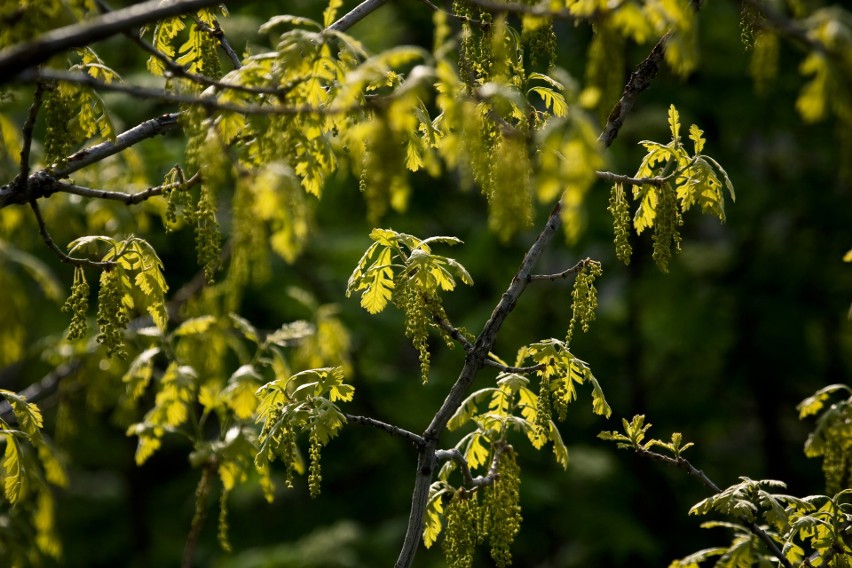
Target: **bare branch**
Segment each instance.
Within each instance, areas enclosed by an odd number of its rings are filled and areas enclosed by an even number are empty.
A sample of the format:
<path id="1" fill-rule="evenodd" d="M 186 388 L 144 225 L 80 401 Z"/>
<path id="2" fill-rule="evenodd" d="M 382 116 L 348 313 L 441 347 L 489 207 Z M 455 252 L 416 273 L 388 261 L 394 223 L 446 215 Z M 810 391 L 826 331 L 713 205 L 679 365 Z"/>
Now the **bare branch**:
<path id="1" fill-rule="evenodd" d="M 529 275 L 528 280 L 529 282 L 536 281 L 554 281 L 564 279 L 571 275 L 575 274 L 593 261 L 589 258 L 587 258 L 582 260 L 573 266 L 559 273 L 543 275 L 535 274 L 537 275 Z"/>
<path id="2" fill-rule="evenodd" d="M 239 69 L 242 65 L 241 60 L 231 46 L 219 24 L 218 20 L 214 22 L 215 27 L 213 28 L 201 21 L 196 17 L 194 19 L 198 27 L 215 38 L 223 49 L 230 60 L 234 68 Z"/>
<path id="3" fill-rule="evenodd" d="M 601 180 L 610 183 L 619 183 L 627 185 L 652 185 L 658 187 L 664 185 L 668 178 L 664 177 L 636 178 L 624 175 L 603 171 L 596 171 L 596 177 Z"/>
<path id="4" fill-rule="evenodd" d="M 115 141 L 107 141 L 79 151 L 67 158 L 62 166 L 52 169 L 53 175 L 58 179 L 66 177 L 72 173 L 92 164 L 100 161 L 107 157 L 118 153 L 142 141 L 167 132 L 176 127 L 178 123 L 179 113 L 169 113 L 147 120 L 117 136 Z M 4 205 L 0 196 L 0 209 Z"/>
<path id="5" fill-rule="evenodd" d="M 347 420 L 359 424 L 369 426 L 380 429 L 400 438 L 407 440 L 417 447 L 422 448 L 425 444 L 425 440 L 420 436 L 404 429 L 369 417 L 348 414 L 344 414 Z"/>
<path id="6" fill-rule="evenodd" d="M 365 0 L 349 12 L 330 25 L 329 29 L 341 32 L 344 32 L 378 8 L 385 4 L 388 0 Z"/>
<path id="7" fill-rule="evenodd" d="M 72 257 L 64 253 L 56 244 L 48 232 L 37 201 L 33 200 L 30 204 L 38 223 L 40 235 L 49 248 L 54 252 L 61 262 L 81 266 L 86 266 L 98 268 L 109 268 L 116 263 L 112 261 L 93 261 L 89 259 Z"/>
<path id="8" fill-rule="evenodd" d="M 21 73 L 48 60 L 52 56 L 70 48 L 82 47 L 134 28 L 169 17 L 190 12 L 216 4 L 222 4 L 223 0 L 179 0 L 165 4 L 159 0 L 151 0 L 99 16 L 84 22 L 53 30 L 28 43 L 15 45 L 0 52 L 0 85 L 12 81 Z"/>
<path id="9" fill-rule="evenodd" d="M 647 57 L 643 60 L 632 74 L 624 88 L 621 98 L 615 105 L 608 117 L 606 125 L 598 140 L 606 147 L 610 146 L 617 136 L 625 118 L 632 108 L 641 93 L 647 89 L 658 72 L 664 56 L 665 43 L 671 35 L 666 34 L 658 42 Z"/>
<path id="10" fill-rule="evenodd" d="M 22 130 L 23 140 L 20 156 L 20 172 L 15 184 L 24 184 L 30 173 L 30 166 L 29 161 L 32 142 L 33 131 L 37 115 L 41 107 L 45 88 L 43 84 L 40 83 L 36 85 L 32 103 L 26 120 Z"/>
<path id="11" fill-rule="evenodd" d="M 473 344 L 459 329 L 454 326 L 446 319 L 433 314 L 432 318 L 434 323 L 443 330 L 451 337 L 462 345 L 467 352 L 473 349 Z"/>
<path id="12" fill-rule="evenodd" d="M 496 477 L 491 471 L 485 476 L 478 476 L 474 478 L 471 473 L 470 469 L 462 453 L 456 447 L 449 450 L 436 450 L 435 455 L 437 460 L 442 461 L 451 460 L 458 465 L 464 479 L 464 483 L 465 487 L 470 489 L 489 485 L 493 484 Z M 497 452 L 495 452 L 495 462 Z"/>
<path id="13" fill-rule="evenodd" d="M 147 189 L 136 193 L 126 193 L 106 190 L 94 189 L 66 183 L 55 181 L 54 192 L 63 192 L 77 195 L 85 197 L 119 201 L 127 205 L 132 205 L 140 203 L 152 197 L 160 195 L 172 189 L 181 187 L 186 188 L 192 187 L 201 181 L 201 175 L 197 173 L 183 183 L 177 183 L 165 184 Z"/>
<path id="14" fill-rule="evenodd" d="M 356 105 L 341 107 L 320 108 L 305 105 L 293 106 L 236 104 L 220 102 L 213 96 L 173 93 L 160 89 L 115 82 L 107 83 L 87 74 L 47 69 L 33 70 L 22 72 L 16 79 L 21 82 L 61 81 L 85 85 L 97 90 L 119 92 L 141 99 L 152 99 L 200 106 L 206 109 L 229 111 L 243 114 L 266 115 L 286 115 L 309 114 L 336 115 L 352 113 L 365 107 Z"/>

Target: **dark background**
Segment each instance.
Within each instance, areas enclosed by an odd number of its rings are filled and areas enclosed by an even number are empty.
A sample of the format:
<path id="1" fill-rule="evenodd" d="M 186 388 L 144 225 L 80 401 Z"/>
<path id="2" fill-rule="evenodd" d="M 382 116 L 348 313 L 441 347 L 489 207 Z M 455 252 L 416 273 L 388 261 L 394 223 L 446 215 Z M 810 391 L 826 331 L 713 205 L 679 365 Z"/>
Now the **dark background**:
<path id="1" fill-rule="evenodd" d="M 524 524 L 512 549 L 516 567 L 662 566 L 697 549 L 729 542 L 721 529 L 700 530 L 701 519 L 686 516 L 690 506 L 708 494 L 696 480 L 598 440 L 597 432 L 620 428 L 620 418 L 644 413 L 661 439 L 677 430 L 696 445 L 687 456 L 723 488 L 741 477 L 783 479 L 794 496 L 824 492 L 819 461 L 804 458 L 801 449 L 812 423 L 798 421 L 795 404 L 825 384 L 848 381 L 852 370 L 852 327 L 846 316 L 852 297 L 852 267 L 840 261 L 852 244 L 852 185 L 838 173 L 851 157 L 843 154 L 831 121 L 806 126 L 794 110 L 803 79 L 796 71 L 804 53 L 784 44 L 777 79 L 759 96 L 747 74 L 750 54 L 740 40 L 740 15 L 734 3 L 711 0 L 699 13 L 701 62 L 687 79 L 664 70 L 640 99 L 608 154 L 608 170 L 632 175 L 642 157 L 641 139 L 667 140 L 666 109 L 675 103 L 685 129 L 693 122 L 705 130 L 707 152 L 725 166 L 737 190 L 737 203 L 727 202 L 727 224 L 689 212 L 685 217 L 683 252 L 662 275 L 652 262 L 650 237 L 633 238 L 634 258 L 628 268 L 615 259 L 606 185 L 596 184 L 585 205 L 587 228 L 575 245 L 556 238 L 537 270 L 555 273 L 588 256 L 602 261 L 605 275 L 598 281 L 600 310 L 589 334 L 575 336 L 573 351 L 590 364 L 614 411 L 610 421 L 592 414 L 589 388 L 559 427 L 570 452 L 570 468 L 563 472 L 546 449 L 538 453 L 519 438 Z M 410 446 L 381 432 L 352 425 L 324 450 L 322 496 L 311 501 L 303 479 L 269 506 L 252 485 L 231 495 L 231 555 L 220 551 L 215 541 L 216 502 L 212 499 L 196 565 L 221 568 L 391 566 L 398 552 L 408 515 L 416 454 Z M 342 172 L 330 181 L 318 209 L 317 229 L 306 252 L 293 266 L 274 259 L 270 282 L 246 295 L 241 313 L 260 327 L 270 329 L 305 315 L 283 291 L 293 285 L 310 289 L 323 303 L 337 303 L 353 337 L 356 396 L 346 411 L 372 416 L 419 433 L 425 428 L 462 366 L 463 353 L 434 340 L 430 384 L 421 387 L 416 354 L 402 335 L 402 317 L 391 310 L 370 318 L 354 298 L 344 299 L 346 279 L 369 241 L 365 207 L 354 178 Z M 112 408 L 87 409 L 70 441 L 71 487 L 59 495 L 59 521 L 67 566 L 177 566 L 193 512 L 198 472 L 187 467 L 188 447 L 174 439 L 140 469 L 132 463 L 136 442 L 115 426 Z M 486 201 L 476 190 L 459 191 L 451 174 L 438 180 L 416 173 L 412 201 L 406 213 L 386 215 L 379 225 L 421 236 L 458 235 L 466 244 L 444 252 L 466 266 L 477 284 L 446 296 L 447 314 L 459 324 L 478 332 L 509 282 L 548 211 L 541 206 L 533 228 L 503 244 L 486 229 Z M 521 344 L 563 335 L 570 317 L 570 286 L 562 282 L 530 286 L 506 324 L 496 352 L 510 361 Z M 349 31 L 375 51 L 403 42 L 432 47 L 431 11 L 424 3 L 391 2 Z M 26 360 L 5 373 L 3 388 L 19 389 L 51 368 L 37 356 L 37 338 L 60 333 L 67 323 L 57 304 L 48 303 L 29 313 L 34 350 Z M 292 13 L 320 19 L 323 2 L 255 2 L 234 11 L 224 25 L 238 52 L 255 28 L 273 14 Z M 194 274 L 191 234 L 151 237 L 167 265 L 173 290 Z M 559 64 L 582 81 L 590 29 L 559 22 Z M 153 180 L 179 158 L 180 137 L 176 134 L 139 146 Z M 144 58 L 118 37 L 95 48 L 130 79 Z M 171 107 L 110 98 L 119 122 L 129 126 Z M 36 238 L 17 232 L 2 237 L 36 252 L 68 283 L 72 272 L 58 265 Z M 419 551 L 415 566 L 443 566 L 439 546 Z M 641 61 L 652 46 L 628 45 L 625 73 Z M 57 226 L 57 243 L 80 236 Z M 151 229 L 131 229 L 145 237 L 161 232 L 155 220 Z M 485 387 L 495 374 L 485 371 L 474 387 Z M 20 89 L 18 107 L 25 109 L 27 89 Z M 484 548 L 477 566 L 491 564 Z M 56 425 L 47 402 L 48 429 Z"/>

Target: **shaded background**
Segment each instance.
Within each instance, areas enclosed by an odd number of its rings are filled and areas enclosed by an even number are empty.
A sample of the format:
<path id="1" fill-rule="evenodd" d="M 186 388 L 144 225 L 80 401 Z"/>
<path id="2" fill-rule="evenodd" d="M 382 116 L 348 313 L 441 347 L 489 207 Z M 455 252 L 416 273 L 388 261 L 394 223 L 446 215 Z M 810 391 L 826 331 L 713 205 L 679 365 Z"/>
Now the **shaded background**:
<path id="1" fill-rule="evenodd" d="M 794 110 L 802 80 L 797 71 L 803 53 L 784 45 L 777 79 L 759 96 L 746 72 L 750 55 L 740 40 L 740 15 L 734 3 L 713 0 L 699 12 L 701 64 L 688 79 L 675 78 L 665 68 L 637 104 L 608 155 L 608 170 L 632 175 L 642 157 L 640 139 L 667 140 L 666 108 L 675 103 L 685 127 L 694 122 L 705 130 L 707 152 L 725 166 L 737 190 L 737 204 L 728 203 L 726 225 L 690 212 L 685 217 L 683 252 L 663 276 L 652 263 L 650 237 L 633 238 L 634 256 L 629 268 L 615 260 L 607 187 L 597 183 L 586 203 L 587 229 L 575 246 L 555 239 L 537 270 L 556 273 L 588 255 L 603 262 L 598 318 L 588 334 L 575 336 L 573 351 L 590 364 L 614 411 L 609 422 L 592 414 L 588 388 L 560 428 L 572 461 L 567 472 L 556 465 L 548 449 L 537 452 L 519 439 L 524 524 L 512 549 L 516 567 L 662 566 L 697 549 L 728 542 L 728 534 L 703 530 L 687 509 L 706 494 L 698 482 L 597 440 L 598 431 L 620 428 L 620 418 L 646 413 L 656 437 L 667 439 L 674 430 L 695 443 L 690 459 L 722 487 L 742 477 L 783 479 L 794 496 L 824 492 L 819 461 L 804 459 L 801 449 L 811 424 L 798 422 L 795 404 L 827 383 L 848 382 L 852 371 L 852 327 L 846 316 L 852 297 L 852 267 L 840 261 L 852 243 L 852 187 L 838 172 L 852 157 L 841 154 L 831 122 L 804 125 Z M 381 432 L 352 425 L 324 450 L 322 496 L 311 501 L 303 479 L 269 506 L 251 486 L 231 495 L 231 555 L 221 552 L 215 540 L 216 502 L 212 500 L 196 564 L 220 568 L 392 566 L 408 516 L 415 461 L 413 449 Z M 348 275 L 369 242 L 364 203 L 351 176 L 342 173 L 330 181 L 318 210 L 317 232 L 305 253 L 293 266 L 274 259 L 270 282 L 247 295 L 241 313 L 260 327 L 272 329 L 305 315 L 283 291 L 290 285 L 310 289 L 323 303 L 337 303 L 353 337 L 356 396 L 346 411 L 375 417 L 419 433 L 425 428 L 461 367 L 464 354 L 434 341 L 431 383 L 420 387 L 417 355 L 402 335 L 402 316 L 388 312 L 372 318 L 343 293 Z M 135 441 L 113 426 L 111 408 L 85 412 L 71 441 L 71 486 L 59 496 L 59 521 L 67 566 L 177 566 L 193 512 L 197 472 L 187 467 L 188 446 L 173 440 L 140 469 L 133 464 Z M 548 211 L 539 210 L 534 228 L 504 244 L 487 232 L 485 199 L 475 190 L 460 192 L 452 175 L 438 180 L 417 173 L 408 213 L 385 216 L 380 225 L 420 236 L 456 235 L 466 243 L 446 252 L 466 266 L 477 284 L 445 298 L 452 321 L 478 332 L 510 280 Z M 563 335 L 570 316 L 570 286 L 562 282 L 530 286 L 503 329 L 496 352 L 509 360 L 521 344 Z M 431 47 L 431 12 L 423 3 L 391 2 L 349 31 L 375 50 L 406 42 Z M 282 12 L 319 18 L 324 3 L 304 1 L 256 2 L 234 11 L 224 27 L 238 51 L 265 18 Z M 177 288 L 195 272 L 191 233 L 152 238 Z M 582 81 L 590 30 L 558 23 L 559 64 Z M 141 144 L 153 180 L 181 158 L 179 134 Z M 1 374 L 2 388 L 20 389 L 49 370 L 35 346 L 29 357 Z M 32 314 L 31 338 L 60 333 L 67 323 L 55 304 L 45 304 Z M 127 126 L 172 108 L 115 99 L 117 118 Z M 125 44 L 113 39 L 98 50 L 118 71 L 142 64 L 142 55 L 109 47 Z M 52 266 L 58 264 L 31 234 L 3 234 L 3 238 L 30 246 Z M 439 547 L 418 552 L 417 567 L 442 566 Z M 650 47 L 628 46 L 625 74 L 644 58 Z M 57 243 L 80 236 L 56 226 Z M 485 387 L 495 374 L 484 371 L 474 387 Z M 484 549 L 477 565 L 491 565 Z M 54 267 L 70 283 L 70 270 Z M 17 103 L 25 110 L 26 90 Z"/>

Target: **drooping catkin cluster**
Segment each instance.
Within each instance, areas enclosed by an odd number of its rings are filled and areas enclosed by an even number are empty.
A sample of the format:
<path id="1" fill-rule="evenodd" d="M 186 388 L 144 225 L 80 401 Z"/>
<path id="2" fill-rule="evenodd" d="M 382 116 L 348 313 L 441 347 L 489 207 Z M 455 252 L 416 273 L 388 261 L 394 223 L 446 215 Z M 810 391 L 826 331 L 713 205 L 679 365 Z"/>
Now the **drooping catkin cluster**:
<path id="1" fill-rule="evenodd" d="M 459 48 L 459 70 L 461 78 L 470 90 L 476 87 L 477 81 L 489 75 L 492 58 L 491 53 L 491 41 L 490 26 L 484 27 L 473 26 L 465 22 L 462 25 L 461 40 Z M 493 18 L 492 14 L 486 11 L 473 8 L 472 3 L 461 0 L 454 0 L 452 6 L 453 13 L 473 20 L 477 20 L 486 24 L 490 24 Z"/>
<path id="2" fill-rule="evenodd" d="M 420 290 L 412 280 L 405 280 L 398 282 L 392 298 L 393 303 L 405 314 L 405 336 L 411 340 L 412 344 L 418 353 L 422 381 L 425 385 L 428 380 L 430 365 L 430 354 L 428 348 L 428 334 L 434 309 L 443 312 L 436 293 Z"/>
<path id="3" fill-rule="evenodd" d="M 322 480 L 320 459 L 321 455 L 321 443 L 318 434 L 315 429 L 311 431 L 309 441 L 309 456 L 310 460 L 308 484 L 311 497 L 317 497 L 320 493 L 320 485 Z"/>
<path id="4" fill-rule="evenodd" d="M 522 519 L 519 501 L 520 469 L 517 463 L 516 454 L 511 446 L 507 446 L 497 457 L 496 478 L 492 485 L 488 490 L 491 515 L 490 538 L 491 556 L 497 566 L 501 568 L 511 565 L 512 559 L 510 547 L 520 529 Z"/>
<path id="5" fill-rule="evenodd" d="M 208 283 L 212 284 L 215 272 L 219 270 L 221 263 L 220 259 L 221 249 L 221 234 L 216 215 L 216 207 L 209 189 L 206 185 L 202 184 L 198 201 L 195 212 L 195 238 L 198 262 L 203 268 Z"/>
<path id="6" fill-rule="evenodd" d="M 840 443 L 836 442 L 826 446 L 824 451 L 822 467 L 826 482 L 826 491 L 828 495 L 832 495 L 849 486 L 849 482 L 852 481 L 852 460 L 850 455 L 845 451 Z"/>
<path id="7" fill-rule="evenodd" d="M 653 243 L 653 258 L 662 272 L 668 272 L 668 264 L 672 256 L 672 250 L 679 253 L 681 249 L 681 237 L 678 229 L 683 223 L 677 200 L 676 189 L 670 185 L 666 184 L 658 188 L 656 218 L 654 226 Z"/>
<path id="8" fill-rule="evenodd" d="M 73 96 L 74 90 L 54 84 L 47 89 L 44 95 L 42 111 L 45 120 L 46 130 L 44 141 L 45 160 L 48 164 L 60 162 L 66 158 L 70 152 L 79 141 L 72 127 L 71 118 L 73 114 L 79 106 L 78 98 Z"/>
<path id="9" fill-rule="evenodd" d="M 446 531 L 442 544 L 442 549 L 448 568 L 470 568 L 473 562 L 474 548 L 478 539 L 478 530 L 479 518 L 475 494 L 460 489 L 453 494 L 445 510 Z"/>
<path id="10" fill-rule="evenodd" d="M 626 265 L 629 265 L 632 252 L 632 248 L 629 242 L 630 222 L 630 211 L 623 185 L 618 182 L 612 186 L 608 209 L 613 218 L 614 240 L 617 258 Z"/>
<path id="11" fill-rule="evenodd" d="M 565 341 L 566 345 L 570 344 L 574 331 L 578 325 L 583 332 L 588 332 L 590 322 L 594 320 L 597 307 L 597 291 L 594 285 L 595 279 L 602 274 L 601 263 L 589 260 L 584 262 L 576 276 L 572 292 L 572 306 L 573 314 L 570 322 Z"/>
<path id="12" fill-rule="evenodd" d="M 122 281 L 125 277 L 121 268 L 114 267 L 101 272 L 98 300 L 98 306 L 97 323 L 99 327 L 97 341 L 106 347 L 108 357 L 115 355 L 121 358 L 127 358 L 127 353 L 125 349 L 123 331 L 129 323 L 130 319 L 129 309 L 123 301 L 124 291 L 124 285 Z"/>
<path id="13" fill-rule="evenodd" d="M 556 37 L 553 27 L 553 20 L 548 18 L 524 17 L 522 21 L 522 41 L 528 50 L 530 62 L 533 66 L 538 67 L 546 71 L 553 67 L 556 57 Z M 523 0 L 524 5 L 532 6 L 537 4 L 539 0 Z"/>
<path id="14" fill-rule="evenodd" d="M 536 426 L 539 430 L 539 435 L 544 435 L 549 432 L 550 422 L 552 416 L 551 393 L 551 382 L 548 377 L 541 377 L 540 388 L 536 404 Z"/>
<path id="15" fill-rule="evenodd" d="M 67 336 L 68 340 L 74 340 L 84 336 L 88 328 L 87 321 L 87 313 L 89 305 L 89 295 L 90 289 L 84 273 L 83 268 L 78 266 L 74 271 L 74 278 L 70 294 L 60 310 L 71 313 L 71 321 L 68 328 Z"/>

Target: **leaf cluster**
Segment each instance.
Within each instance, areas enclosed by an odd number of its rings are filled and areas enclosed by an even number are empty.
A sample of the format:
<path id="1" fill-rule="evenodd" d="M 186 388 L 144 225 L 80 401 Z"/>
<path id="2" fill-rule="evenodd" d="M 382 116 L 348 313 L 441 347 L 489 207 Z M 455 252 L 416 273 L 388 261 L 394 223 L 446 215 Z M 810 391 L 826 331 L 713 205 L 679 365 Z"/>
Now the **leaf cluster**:
<path id="1" fill-rule="evenodd" d="M 421 377 L 424 383 L 428 380 L 429 354 L 427 343 L 428 329 L 438 329 L 451 347 L 451 339 L 439 324 L 447 320 L 438 291 L 452 291 L 456 285 L 456 278 L 469 285 L 473 284 L 472 278 L 465 268 L 453 258 L 433 254 L 430 245 L 437 243 L 454 245 L 462 242 L 454 237 L 431 237 L 422 240 L 414 236 L 387 229 L 375 229 L 369 234 L 373 242 L 359 261 L 348 281 L 346 295 L 356 292 L 361 292 L 361 306 L 372 314 L 380 313 L 391 301 L 404 312 L 406 321 L 406 336 L 410 338 L 419 354 L 421 366 Z"/>

